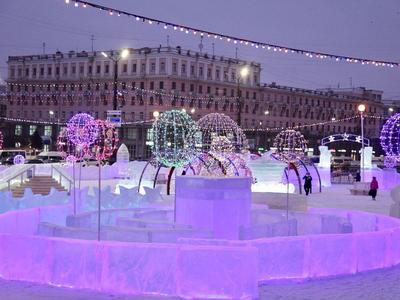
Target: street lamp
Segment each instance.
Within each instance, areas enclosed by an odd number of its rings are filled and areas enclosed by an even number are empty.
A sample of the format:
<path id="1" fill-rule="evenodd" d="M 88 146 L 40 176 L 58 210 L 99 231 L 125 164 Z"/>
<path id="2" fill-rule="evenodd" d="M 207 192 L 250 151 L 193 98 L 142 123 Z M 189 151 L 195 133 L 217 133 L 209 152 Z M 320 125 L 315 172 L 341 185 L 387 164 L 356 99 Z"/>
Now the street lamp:
<path id="1" fill-rule="evenodd" d="M 361 167 L 362 181 L 364 182 L 364 143 L 364 114 L 366 107 L 364 104 L 360 104 L 359 106 L 358 104 L 358 111 L 360 112 L 361 128 L 361 139 L 362 143 L 361 158 Z"/>
<path id="2" fill-rule="evenodd" d="M 267 109 L 265 112 L 264 110 L 264 115 L 269 115 L 269 111 Z"/>
<path id="3" fill-rule="evenodd" d="M 393 113 L 394 109 L 391 107 L 388 108 L 389 113 Z"/>
<path id="4" fill-rule="evenodd" d="M 156 119 L 158 119 L 158 118 L 160 114 L 158 111 L 154 111 L 153 113 L 153 117 Z"/>
<path id="5" fill-rule="evenodd" d="M 191 114 L 194 114 L 195 112 L 195 108 L 192 108 L 190 111 Z"/>
<path id="6" fill-rule="evenodd" d="M 248 66 L 244 66 L 240 68 L 239 75 L 237 79 L 237 91 L 238 109 L 238 125 L 241 126 L 241 122 L 242 104 L 242 98 L 240 88 L 240 82 L 241 78 L 243 80 L 249 76 L 250 71 Z"/>
<path id="7" fill-rule="evenodd" d="M 103 51 L 101 53 L 104 57 L 109 59 L 114 62 L 114 82 L 113 105 L 113 110 L 117 110 L 118 109 L 117 96 L 118 74 L 118 63 L 120 59 L 124 59 L 128 57 L 130 53 L 128 49 L 124 49 L 119 52 L 121 53 L 115 53 L 118 54 L 114 56 L 113 53 L 110 55 Z"/>

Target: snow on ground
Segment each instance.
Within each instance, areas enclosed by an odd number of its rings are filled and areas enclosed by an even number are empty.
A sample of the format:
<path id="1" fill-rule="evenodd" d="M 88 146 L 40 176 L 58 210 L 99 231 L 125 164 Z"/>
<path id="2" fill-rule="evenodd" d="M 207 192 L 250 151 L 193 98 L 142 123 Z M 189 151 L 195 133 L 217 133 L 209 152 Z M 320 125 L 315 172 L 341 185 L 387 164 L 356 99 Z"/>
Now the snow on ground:
<path id="1" fill-rule="evenodd" d="M 393 268 L 373 271 L 356 275 L 299 282 L 288 282 L 270 283 L 260 286 L 259 299 L 264 300 L 349 300 L 375 300 L 400 299 L 400 265 Z M 15 300 L 84 300 L 88 299 L 95 300 L 117 300 L 140 299 L 179 299 L 170 297 L 142 296 L 132 296 L 105 294 L 89 291 L 41 285 L 23 282 L 0 280 L 0 299 Z M 335 185 L 329 188 L 324 188 L 322 193 L 314 193 L 308 196 L 309 207 L 321 207 L 338 208 L 360 210 L 377 213 L 388 214 L 390 206 L 393 202 L 390 197 L 390 191 L 378 191 L 377 201 L 373 201 L 370 196 L 352 196 L 349 191 L 350 185 Z"/>
<path id="2" fill-rule="evenodd" d="M 324 187 L 321 194 L 316 192 L 308 196 L 308 206 L 311 207 L 338 208 L 364 211 L 384 214 L 388 215 L 391 204 L 395 203 L 391 199 L 389 190 L 378 190 L 378 194 L 374 202 L 370 196 L 356 195 L 351 195 L 350 191 L 351 185 L 345 185 L 337 184 L 330 187 Z"/>

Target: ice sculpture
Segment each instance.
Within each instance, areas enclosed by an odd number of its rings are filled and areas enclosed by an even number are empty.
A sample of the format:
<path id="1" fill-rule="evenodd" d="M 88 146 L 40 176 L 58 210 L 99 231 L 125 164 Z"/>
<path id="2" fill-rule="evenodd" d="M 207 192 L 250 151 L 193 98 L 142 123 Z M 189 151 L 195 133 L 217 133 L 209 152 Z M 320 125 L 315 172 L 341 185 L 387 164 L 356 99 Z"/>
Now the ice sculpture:
<path id="1" fill-rule="evenodd" d="M 321 168 L 325 168 L 330 169 L 331 165 L 331 153 L 328 148 L 327 146 L 318 146 L 320 153 L 319 163 L 318 167 Z"/>

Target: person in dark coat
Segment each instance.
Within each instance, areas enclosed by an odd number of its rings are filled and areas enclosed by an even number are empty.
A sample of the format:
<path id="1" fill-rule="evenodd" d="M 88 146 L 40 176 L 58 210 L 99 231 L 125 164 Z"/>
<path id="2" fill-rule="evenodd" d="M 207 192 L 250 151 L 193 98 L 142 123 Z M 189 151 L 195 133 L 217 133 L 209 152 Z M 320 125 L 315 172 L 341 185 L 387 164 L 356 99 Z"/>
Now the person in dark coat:
<path id="1" fill-rule="evenodd" d="M 376 200 L 377 191 L 379 187 L 378 182 L 376 178 L 377 177 L 373 177 L 373 178 L 370 184 L 370 188 L 369 195 L 373 197 L 372 198 L 375 202 Z"/>
<path id="2" fill-rule="evenodd" d="M 360 182 L 361 180 L 360 172 L 358 172 L 357 171 L 356 176 L 355 178 L 356 182 Z"/>
<path id="3" fill-rule="evenodd" d="M 312 192 L 312 178 L 309 172 L 308 171 L 304 177 L 303 176 L 304 184 L 304 189 L 307 196 L 308 196 L 308 194 Z"/>

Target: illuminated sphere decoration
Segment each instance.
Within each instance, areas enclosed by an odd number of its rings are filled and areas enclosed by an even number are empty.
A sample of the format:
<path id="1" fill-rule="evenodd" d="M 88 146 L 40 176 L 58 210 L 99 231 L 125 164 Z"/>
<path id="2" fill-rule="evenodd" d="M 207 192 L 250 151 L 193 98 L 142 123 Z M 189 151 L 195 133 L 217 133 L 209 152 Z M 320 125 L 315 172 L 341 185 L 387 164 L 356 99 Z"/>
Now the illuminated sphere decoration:
<path id="1" fill-rule="evenodd" d="M 277 150 L 278 153 L 285 154 L 297 154 L 301 155 L 306 151 L 307 145 L 306 141 L 303 135 L 298 131 L 291 129 L 287 129 L 282 131 L 276 136 L 274 140 L 273 145 Z"/>
<path id="2" fill-rule="evenodd" d="M 239 151 L 244 150 L 248 148 L 248 143 L 245 135 L 240 127 L 228 116 L 224 114 L 220 113 L 210 113 L 199 119 L 197 123 L 200 130 L 202 134 L 202 149 L 205 153 L 210 150 L 215 139 L 223 136 L 227 138 L 231 144 L 234 150 Z"/>
<path id="3" fill-rule="evenodd" d="M 92 145 L 95 141 L 97 137 L 97 132 L 98 130 L 94 121 L 93 117 L 88 114 L 84 113 L 78 113 L 69 120 L 67 124 L 67 133 L 69 141 L 76 145 L 80 145 L 85 146 Z"/>
<path id="4" fill-rule="evenodd" d="M 230 140 L 225 136 L 218 136 L 213 138 L 210 146 L 210 150 L 211 152 L 222 153 L 230 153 L 234 151 L 234 148 Z"/>
<path id="5" fill-rule="evenodd" d="M 387 156 L 394 157 L 398 159 L 400 155 L 400 113 L 397 113 L 389 118 L 385 123 L 382 128 L 380 136 L 380 143 L 383 150 Z"/>
<path id="6" fill-rule="evenodd" d="M 384 160 L 384 164 L 386 168 L 395 168 L 397 165 L 397 161 L 396 157 L 390 156 L 385 156 Z"/>
<path id="7" fill-rule="evenodd" d="M 63 158 L 67 157 L 70 153 L 71 154 L 75 153 L 76 148 L 75 144 L 74 144 L 68 139 L 67 128 L 63 128 L 65 129 L 61 130 L 59 135 L 57 139 L 57 151 L 60 152 Z"/>
<path id="8" fill-rule="evenodd" d="M 72 166 L 77 160 L 77 158 L 73 155 L 68 155 L 65 159 L 67 166 Z"/>
<path id="9" fill-rule="evenodd" d="M 93 150 L 94 156 L 97 160 L 104 160 L 110 158 L 114 152 L 117 148 L 118 142 L 118 133 L 116 129 L 112 123 L 108 121 L 104 120 L 96 120 L 97 133 L 97 137 L 94 142 L 92 150 Z"/>
<path id="10" fill-rule="evenodd" d="M 25 157 L 23 155 L 17 154 L 19 155 L 14 156 L 13 160 L 13 164 L 15 165 L 24 164 L 25 162 Z"/>
<path id="11" fill-rule="evenodd" d="M 190 163 L 197 154 L 196 143 L 198 128 L 196 124 L 186 112 L 175 110 L 162 112 L 160 115 L 154 122 L 152 128 L 152 152 L 157 161 L 168 167 L 181 167 Z"/>

